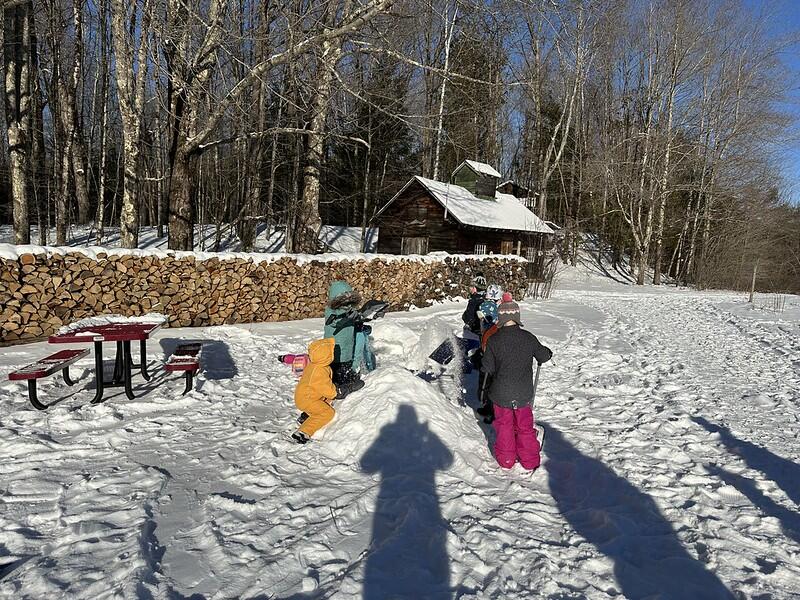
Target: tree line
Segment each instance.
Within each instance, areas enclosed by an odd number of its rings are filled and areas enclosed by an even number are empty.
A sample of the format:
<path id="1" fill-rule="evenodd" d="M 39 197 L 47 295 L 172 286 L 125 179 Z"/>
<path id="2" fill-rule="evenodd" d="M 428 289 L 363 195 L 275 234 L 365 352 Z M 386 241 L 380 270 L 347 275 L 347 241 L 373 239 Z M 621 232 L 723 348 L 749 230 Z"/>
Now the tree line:
<path id="1" fill-rule="evenodd" d="M 322 222 L 367 228 L 374 214 L 414 174 L 444 180 L 464 158 L 490 163 L 525 189 L 526 200 L 538 215 L 564 228 L 563 256 L 574 262 L 588 235 L 600 263 L 614 269 L 626 254 L 634 259 L 637 282 L 670 280 L 703 286 L 747 287 L 757 263 L 760 288 L 800 292 L 800 209 L 788 201 L 788 183 L 783 180 L 781 150 L 794 123 L 784 104 L 794 83 L 782 57 L 797 47 L 770 34 L 769 14 L 741 0 L 5 0 L 3 4 L 3 102 L 0 219 L 14 224 L 15 243 L 30 243 L 31 225 L 38 225 L 38 243 L 65 244 L 70 225 L 90 225 L 94 242 L 102 244 L 109 226 L 119 227 L 122 246 L 137 247 L 140 227 L 152 225 L 173 249 L 192 249 L 196 222 L 233 230 L 245 249 L 252 248 L 258 226 L 283 229 L 288 252 L 321 252 L 317 235 Z"/>

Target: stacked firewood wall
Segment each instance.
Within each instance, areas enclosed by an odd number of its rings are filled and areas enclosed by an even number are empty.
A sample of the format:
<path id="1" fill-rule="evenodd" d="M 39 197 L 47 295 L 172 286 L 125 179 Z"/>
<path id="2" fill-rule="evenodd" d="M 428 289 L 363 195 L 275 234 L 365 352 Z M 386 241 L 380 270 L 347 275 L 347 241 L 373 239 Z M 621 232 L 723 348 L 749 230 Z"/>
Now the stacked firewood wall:
<path id="1" fill-rule="evenodd" d="M 213 258 L 201 260 L 193 256 L 147 256 L 98 254 L 95 259 L 77 252 L 64 254 L 22 254 L 16 259 L 0 259 L 0 342 L 40 339 L 81 318 L 110 314 L 134 316 L 155 312 L 167 315 L 171 327 L 185 327 L 303 319 L 321 316 L 325 306 L 329 282 L 338 279 L 346 280 L 366 299 L 375 298 L 389 301 L 393 310 L 405 310 L 411 306 L 424 307 L 436 302 L 467 295 L 473 272 L 483 271 L 489 280 L 518 293 L 526 288 L 524 262 L 500 258 L 476 259 L 447 256 L 438 261 L 372 259 L 300 262 L 289 256 L 272 261 L 256 262 L 250 258 Z"/>

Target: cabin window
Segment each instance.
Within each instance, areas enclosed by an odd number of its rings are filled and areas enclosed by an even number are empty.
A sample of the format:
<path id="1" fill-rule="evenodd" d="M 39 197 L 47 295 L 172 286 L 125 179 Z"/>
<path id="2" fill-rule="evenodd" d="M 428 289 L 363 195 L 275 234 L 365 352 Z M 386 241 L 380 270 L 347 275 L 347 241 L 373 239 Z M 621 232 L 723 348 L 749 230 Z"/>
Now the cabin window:
<path id="1" fill-rule="evenodd" d="M 514 253 L 514 246 L 513 241 L 501 241 L 501 254 L 505 255 L 509 255 Z"/>
<path id="2" fill-rule="evenodd" d="M 529 261 L 533 261 L 537 259 L 538 253 L 537 249 L 534 247 L 528 247 L 526 250 L 526 259 Z"/>
<path id="3" fill-rule="evenodd" d="M 484 243 L 480 243 L 475 245 L 475 248 L 474 253 L 478 255 L 483 255 L 487 254 L 487 245 Z"/>
<path id="4" fill-rule="evenodd" d="M 403 237 L 401 241 L 401 255 L 410 255 L 412 254 L 421 255 L 427 254 L 428 250 L 428 237 Z"/>

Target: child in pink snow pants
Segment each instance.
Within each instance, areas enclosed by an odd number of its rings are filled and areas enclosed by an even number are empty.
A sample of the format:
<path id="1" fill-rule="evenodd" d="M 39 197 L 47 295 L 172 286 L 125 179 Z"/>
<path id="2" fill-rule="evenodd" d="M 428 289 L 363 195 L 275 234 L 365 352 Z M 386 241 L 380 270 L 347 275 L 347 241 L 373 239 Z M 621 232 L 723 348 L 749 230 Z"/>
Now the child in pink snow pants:
<path id="1" fill-rule="evenodd" d="M 482 364 L 482 370 L 489 379 L 487 393 L 495 408 L 495 418 L 493 424 L 496 433 L 495 458 L 502 468 L 512 468 L 517 460 L 526 470 L 535 470 L 540 464 L 540 444 L 536 437 L 532 408 L 533 392 L 533 363 L 543 364 L 552 358 L 552 351 L 540 343 L 536 336 L 521 327 L 519 306 L 514 302 L 502 302 L 498 309 L 498 331 L 488 341 Z"/>
<path id="2" fill-rule="evenodd" d="M 496 434 L 496 439 L 494 447 L 496 460 L 502 468 L 512 468 L 518 459 L 523 469 L 534 470 L 540 466 L 540 445 L 534 429 L 534 419 L 531 406 L 515 409 L 495 406 L 495 417 L 493 423 Z"/>

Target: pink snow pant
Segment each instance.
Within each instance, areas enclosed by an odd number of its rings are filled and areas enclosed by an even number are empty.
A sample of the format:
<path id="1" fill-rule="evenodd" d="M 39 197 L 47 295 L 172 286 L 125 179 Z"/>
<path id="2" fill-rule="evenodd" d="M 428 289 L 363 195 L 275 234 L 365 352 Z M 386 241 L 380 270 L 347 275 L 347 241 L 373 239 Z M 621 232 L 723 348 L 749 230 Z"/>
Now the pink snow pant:
<path id="1" fill-rule="evenodd" d="M 534 420 L 531 406 L 517 409 L 506 408 L 495 405 L 494 409 L 495 413 L 493 424 L 496 434 L 496 439 L 494 447 L 496 460 L 502 468 L 512 468 L 518 458 L 523 468 L 533 470 L 540 466 L 540 445 L 534 429 Z"/>

